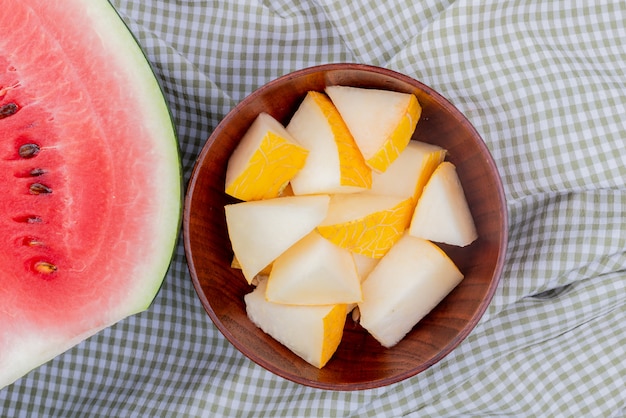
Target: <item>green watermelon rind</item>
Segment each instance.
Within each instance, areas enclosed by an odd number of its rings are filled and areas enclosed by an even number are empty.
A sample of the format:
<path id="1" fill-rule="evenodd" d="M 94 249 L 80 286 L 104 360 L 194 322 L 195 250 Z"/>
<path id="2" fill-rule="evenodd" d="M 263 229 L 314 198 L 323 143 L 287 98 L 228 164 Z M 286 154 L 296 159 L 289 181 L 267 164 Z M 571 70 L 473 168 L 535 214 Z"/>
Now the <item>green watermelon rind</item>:
<path id="1" fill-rule="evenodd" d="M 152 81 L 159 94 L 163 101 L 164 109 L 167 114 L 167 120 L 169 120 L 175 144 L 175 154 L 178 167 L 179 189 L 179 206 L 176 231 L 168 261 L 168 265 L 163 274 L 163 278 L 165 278 L 167 271 L 176 252 L 177 245 L 180 239 L 180 235 L 182 228 L 184 193 L 184 185 L 182 168 L 181 151 L 173 115 L 170 108 L 167 104 L 167 101 L 164 89 L 160 82 L 149 58 L 148 57 L 139 40 L 132 31 L 122 16 L 112 4 L 109 0 L 107 0 L 108 5 L 115 14 L 116 18 L 116 23 L 123 25 L 127 34 L 134 40 L 134 44 L 129 45 L 129 47 L 135 47 L 144 59 L 144 61 L 153 77 L 145 78 Z M 156 288 L 153 295 L 141 309 L 137 313 L 141 312 L 147 309 L 151 306 L 158 294 L 163 284 L 163 279 Z M 141 65 L 137 63 L 137 69 Z"/>
<path id="2" fill-rule="evenodd" d="M 180 149 L 175 125 L 173 121 L 173 116 L 166 100 L 164 91 L 146 54 L 137 39 L 121 16 L 109 0 L 81 0 L 93 8 L 94 16 L 93 22 L 106 31 L 107 41 L 114 41 L 113 34 L 118 35 L 128 52 L 125 62 L 138 73 L 142 72 L 144 76 L 138 77 L 138 81 L 146 83 L 145 92 L 151 92 L 154 97 L 150 104 L 158 107 L 162 114 L 160 120 L 169 122 L 162 128 L 170 130 L 173 143 L 172 163 L 176 165 L 178 172 L 176 176 L 162 176 L 164 181 L 176 179 L 178 194 L 175 212 L 177 217 L 175 232 L 170 239 L 171 245 L 163 248 L 170 248 L 164 255 L 163 260 L 167 260 L 158 269 L 159 273 L 155 273 L 155 277 L 160 277 L 150 292 L 146 292 L 147 298 L 141 298 L 136 311 L 129 314 L 133 315 L 148 309 L 153 302 L 162 286 L 176 249 L 182 224 L 182 204 L 184 197 L 183 179 Z M 117 50 L 118 57 L 122 55 L 122 44 Z M 133 58 L 136 62 L 132 63 L 127 58 Z M 98 29 L 94 25 L 94 30 Z"/>

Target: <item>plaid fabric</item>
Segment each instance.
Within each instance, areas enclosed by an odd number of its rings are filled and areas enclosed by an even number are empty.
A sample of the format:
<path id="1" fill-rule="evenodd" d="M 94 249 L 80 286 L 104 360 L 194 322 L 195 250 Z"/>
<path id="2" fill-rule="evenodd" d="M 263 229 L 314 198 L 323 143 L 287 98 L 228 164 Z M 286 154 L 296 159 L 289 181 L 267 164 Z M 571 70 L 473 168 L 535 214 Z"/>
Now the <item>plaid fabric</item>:
<path id="1" fill-rule="evenodd" d="M 216 1 L 116 0 L 112 1 L 144 49 L 163 86 L 177 125 L 186 180 L 203 143 L 224 115 L 247 94 L 277 76 L 307 66 L 329 62 L 350 61 L 385 66 L 415 77 L 448 97 L 476 126 L 493 154 L 504 181 L 510 214 L 510 242 L 504 275 L 487 313 L 466 340 L 440 363 L 413 378 L 381 389 L 352 392 L 328 392 L 298 385 L 268 373 L 235 350 L 215 328 L 201 306 L 188 275 L 181 241 L 161 292 L 150 309 L 108 328 L 0 391 L 0 415 L 10 417 L 57 417 L 111 416 L 122 417 L 244 416 L 291 417 L 494 416 L 617 417 L 626 415 L 626 127 L 626 2 L 615 0 L 520 0 L 503 2 L 424 0 L 420 1 L 242 0 Z"/>

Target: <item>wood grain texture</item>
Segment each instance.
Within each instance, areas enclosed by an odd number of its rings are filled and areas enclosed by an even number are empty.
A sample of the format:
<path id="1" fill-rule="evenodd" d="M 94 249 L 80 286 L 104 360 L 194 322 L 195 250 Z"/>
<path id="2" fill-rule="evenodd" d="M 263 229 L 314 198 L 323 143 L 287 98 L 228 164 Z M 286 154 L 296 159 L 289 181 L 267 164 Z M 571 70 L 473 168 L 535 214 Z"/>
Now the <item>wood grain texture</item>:
<path id="1" fill-rule="evenodd" d="M 357 64 L 329 64 L 297 71 L 270 82 L 243 100 L 220 123 L 207 141 L 197 160 L 187 191 L 183 222 L 184 244 L 191 277 L 200 300 L 211 319 L 228 340 L 247 357 L 273 373 L 295 382 L 317 388 L 336 390 L 358 390 L 383 386 L 411 377 L 433 365 L 452 351 L 473 329 L 489 304 L 499 281 L 506 251 L 508 226 L 505 197 L 497 169 L 483 141 L 467 119 L 443 97 L 418 81 L 386 69 Z M 243 296 L 252 290 L 239 271 L 231 268 L 232 252 L 225 224 L 224 205 L 235 201 L 224 193 L 225 172 L 228 158 L 251 123 L 260 112 L 267 112 L 286 125 L 308 90 L 322 91 L 328 85 L 343 85 L 384 89 L 415 93 L 424 110 L 412 139 L 437 144 L 448 150 L 447 160 L 455 164 L 477 227 L 479 239 L 468 247 L 458 248 L 442 245 L 465 275 L 464 280 L 394 348 L 386 349 L 348 317 L 343 339 L 333 359 L 321 370 L 309 365 L 256 327 L 246 316 Z"/>

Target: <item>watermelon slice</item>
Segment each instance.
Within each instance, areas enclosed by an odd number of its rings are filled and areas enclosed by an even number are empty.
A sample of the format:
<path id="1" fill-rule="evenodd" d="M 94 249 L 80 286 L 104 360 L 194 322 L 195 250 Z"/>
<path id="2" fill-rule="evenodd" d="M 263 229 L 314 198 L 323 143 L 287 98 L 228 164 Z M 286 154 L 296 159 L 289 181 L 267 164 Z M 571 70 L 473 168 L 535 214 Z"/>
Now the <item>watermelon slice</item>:
<path id="1" fill-rule="evenodd" d="M 0 0 L 0 127 L 0 389 L 102 329 L 149 307 L 160 287 L 170 263 L 179 230 L 182 198 L 180 158 L 173 123 L 159 86 L 142 51 L 108 0 Z"/>

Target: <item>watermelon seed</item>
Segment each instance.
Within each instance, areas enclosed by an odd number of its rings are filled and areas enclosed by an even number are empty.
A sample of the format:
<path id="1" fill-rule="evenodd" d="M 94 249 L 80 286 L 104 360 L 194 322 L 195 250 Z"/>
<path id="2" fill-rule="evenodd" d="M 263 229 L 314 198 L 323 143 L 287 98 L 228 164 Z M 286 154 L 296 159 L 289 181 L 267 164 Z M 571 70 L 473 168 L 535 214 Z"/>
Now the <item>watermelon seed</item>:
<path id="1" fill-rule="evenodd" d="M 57 266 L 51 263 L 44 261 L 37 261 L 39 262 L 35 262 L 34 267 L 38 272 L 46 274 L 51 274 L 56 272 L 57 270 Z"/>
<path id="2" fill-rule="evenodd" d="M 43 175 L 47 173 L 48 171 L 42 168 L 37 167 L 35 168 L 28 169 L 21 171 L 15 172 L 15 177 L 20 178 L 25 178 L 38 177 Z"/>
<path id="3" fill-rule="evenodd" d="M 44 242 L 36 238 L 32 237 L 24 237 L 22 241 L 24 245 L 32 247 L 41 247 L 45 246 Z"/>
<path id="4" fill-rule="evenodd" d="M 4 105 L 0 106 L 0 119 L 3 119 L 10 116 L 14 114 L 18 111 L 18 107 L 17 104 L 11 102 Z"/>
<path id="5" fill-rule="evenodd" d="M 26 216 L 22 216 L 13 218 L 13 220 L 17 222 L 21 222 L 31 224 L 41 223 L 43 222 L 42 218 L 36 215 L 24 215 Z"/>
<path id="6" fill-rule="evenodd" d="M 29 175 L 33 177 L 37 177 L 42 175 L 45 174 L 45 170 L 44 170 L 41 168 L 33 168 L 29 173 Z"/>
<path id="7" fill-rule="evenodd" d="M 44 194 L 48 194 L 52 193 L 52 189 L 45 185 L 41 183 L 34 183 L 30 185 L 29 190 L 31 194 L 36 195 Z"/>
<path id="8" fill-rule="evenodd" d="M 20 157 L 27 159 L 31 158 L 38 154 L 40 150 L 40 149 L 39 145 L 32 143 L 28 143 L 21 146 L 20 147 L 18 151 Z"/>

